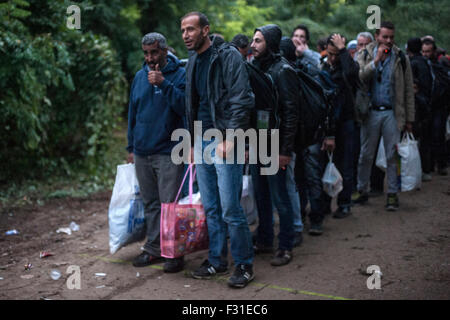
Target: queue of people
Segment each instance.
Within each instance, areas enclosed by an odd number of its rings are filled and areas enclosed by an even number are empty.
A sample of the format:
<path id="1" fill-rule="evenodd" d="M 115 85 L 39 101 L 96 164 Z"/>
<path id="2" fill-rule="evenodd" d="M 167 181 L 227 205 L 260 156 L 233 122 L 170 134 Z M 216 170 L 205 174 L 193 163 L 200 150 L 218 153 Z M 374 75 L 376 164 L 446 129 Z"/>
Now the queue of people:
<path id="1" fill-rule="evenodd" d="M 171 140 L 172 131 L 182 128 L 187 129 L 192 137 L 190 160 L 207 150 L 213 141 L 194 134 L 194 121 L 202 121 L 202 134 L 209 129 L 225 130 L 252 128 L 257 93 L 252 87 L 248 64 L 262 72 L 274 84 L 277 105 L 273 115 L 278 119 L 279 140 L 278 171 L 273 175 L 262 175 L 260 169 L 265 163 L 249 164 L 258 212 L 258 227 L 253 235 L 240 202 L 244 164 L 217 162 L 196 164 L 198 186 L 207 219 L 209 246 L 208 257 L 191 275 L 197 279 L 208 279 L 214 276 L 229 273 L 228 247 L 234 264 L 234 271 L 228 281 L 229 287 L 242 288 L 255 278 L 254 254 L 273 254 L 270 265 L 277 267 L 290 263 L 294 257 L 292 249 L 302 243 L 305 217 L 309 218 L 309 235 L 320 236 L 323 232 L 323 222 L 326 215 L 331 213 L 331 198 L 324 193 L 321 179 L 330 153 L 343 179 L 343 189 L 337 197 L 337 210 L 332 214 L 337 220 L 351 216 L 351 206 L 368 203 L 372 191 L 384 190 L 384 172 L 377 172 L 374 160 L 382 137 L 387 161 L 387 185 L 386 210 L 393 211 L 400 209 L 396 147 L 402 132 L 414 132 L 420 143 L 424 181 L 429 181 L 436 164 L 438 174 L 446 175 L 448 155 L 445 149 L 445 124 L 448 114 L 448 99 L 434 99 L 434 66 L 441 65 L 447 69 L 449 61 L 445 54 L 440 55 L 432 37 L 413 38 L 408 41 L 406 53 L 395 45 L 395 25 L 385 20 L 374 33 L 360 32 L 355 40 L 348 41 L 342 34 L 332 34 L 318 42 L 319 53 L 309 48 L 310 34 L 305 24 L 297 26 L 290 37 L 283 37 L 280 27 L 274 24 L 257 27 L 250 41 L 245 35 L 236 35 L 229 44 L 220 35 L 210 35 L 210 22 L 201 12 L 190 12 L 180 19 L 180 31 L 189 55 L 186 66 L 170 51 L 165 36 L 155 32 L 145 35 L 141 41 L 145 61 L 135 77 L 131 88 L 128 123 L 128 162 L 134 162 L 144 204 L 147 227 L 147 239 L 142 252 L 132 263 L 137 268 L 165 260 L 164 272 L 174 273 L 184 269 L 184 257 L 162 260 L 159 239 L 161 203 L 174 201 L 183 176 L 184 164 L 173 164 L 170 155 L 176 142 Z M 315 79 L 321 78 L 328 81 L 334 93 L 328 98 L 332 108 L 323 123 L 306 133 L 300 130 L 305 101 L 299 93 L 302 82 L 298 76 L 300 70 Z M 223 140 L 211 152 L 212 159 L 225 157 L 236 150 L 233 141 Z M 278 242 L 275 249 L 274 212 L 279 216 Z"/>

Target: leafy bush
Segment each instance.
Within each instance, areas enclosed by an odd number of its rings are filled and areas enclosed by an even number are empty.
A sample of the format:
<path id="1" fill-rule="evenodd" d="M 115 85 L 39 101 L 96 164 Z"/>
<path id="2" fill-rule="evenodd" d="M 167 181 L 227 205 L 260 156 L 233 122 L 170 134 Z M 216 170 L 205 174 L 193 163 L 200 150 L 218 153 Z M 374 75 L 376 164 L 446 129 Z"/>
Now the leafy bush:
<path id="1" fill-rule="evenodd" d="M 28 178 L 37 178 L 46 177 L 53 173 L 71 174 L 74 169 L 88 169 L 88 172 L 94 172 L 98 164 L 102 163 L 112 134 L 125 104 L 128 88 L 115 52 L 107 38 L 88 32 L 73 31 L 60 26 L 66 20 L 53 21 L 39 25 L 39 30 L 49 33 L 33 34 L 33 18 L 29 21 L 24 20 L 30 13 L 27 9 L 29 2 L 21 0 L 14 0 L 0 4 L 0 16 L 5 17 L 0 22 L 0 114 L 0 182 Z M 45 10 L 61 10 L 66 10 L 62 2 L 57 6 L 52 5 Z"/>

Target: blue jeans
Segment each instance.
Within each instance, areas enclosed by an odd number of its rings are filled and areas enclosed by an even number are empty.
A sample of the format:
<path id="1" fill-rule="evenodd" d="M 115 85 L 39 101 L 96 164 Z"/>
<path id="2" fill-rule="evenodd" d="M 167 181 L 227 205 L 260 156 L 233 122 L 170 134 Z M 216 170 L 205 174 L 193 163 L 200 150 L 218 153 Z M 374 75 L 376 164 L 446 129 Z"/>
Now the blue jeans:
<path id="1" fill-rule="evenodd" d="M 303 230 L 302 213 L 299 192 L 296 184 L 294 171 L 295 171 L 296 154 L 286 168 L 287 174 L 287 185 L 289 196 L 291 200 L 294 216 L 294 232 L 302 232 Z"/>
<path id="2" fill-rule="evenodd" d="M 288 173 L 288 169 L 284 170 L 280 169 L 275 175 L 260 175 L 260 171 L 261 165 L 258 164 L 254 165 L 250 165 L 250 169 L 253 181 L 257 206 L 258 210 L 259 222 L 257 234 L 257 243 L 268 246 L 272 246 L 274 237 L 273 222 L 273 217 L 272 202 L 277 210 L 279 215 L 280 225 L 280 230 L 278 236 L 279 242 L 278 246 L 280 250 L 292 250 L 294 239 L 294 213 L 291 199 L 288 188 L 289 182 Z"/>
<path id="3" fill-rule="evenodd" d="M 353 160 L 353 147 L 354 125 L 354 121 L 351 119 L 338 124 L 336 132 L 336 148 L 333 157 L 333 161 L 335 164 L 343 179 L 343 189 L 339 194 L 337 198 L 337 203 L 340 208 L 351 207 L 351 198 L 353 183 L 354 164 Z M 327 205 L 330 206 L 331 202 L 331 198 L 325 194 L 325 198 L 327 201 Z"/>
<path id="4" fill-rule="evenodd" d="M 230 249 L 235 265 L 242 264 L 249 265 L 253 265 L 253 253 L 252 238 L 245 214 L 240 204 L 240 200 L 242 188 L 243 165 L 233 164 L 218 164 L 215 155 L 215 149 L 211 153 L 214 164 L 197 164 L 197 176 L 198 184 L 201 195 L 201 200 L 204 207 L 207 219 L 209 242 L 209 252 L 208 259 L 211 264 L 216 267 L 228 265 L 227 258 L 227 234 L 229 234 L 230 240 Z M 207 146 L 213 141 L 202 141 L 202 150 Z"/>

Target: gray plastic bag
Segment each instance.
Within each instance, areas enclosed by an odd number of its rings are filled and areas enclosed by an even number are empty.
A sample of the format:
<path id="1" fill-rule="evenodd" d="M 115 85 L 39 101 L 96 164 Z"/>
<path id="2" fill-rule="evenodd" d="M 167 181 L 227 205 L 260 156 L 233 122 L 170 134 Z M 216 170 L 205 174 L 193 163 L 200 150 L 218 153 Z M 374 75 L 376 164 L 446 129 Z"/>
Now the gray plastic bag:
<path id="1" fill-rule="evenodd" d="M 326 168 L 322 179 L 323 187 L 324 191 L 332 198 L 338 195 L 342 191 L 343 187 L 343 179 L 341 175 L 332 161 L 333 153 L 328 154 L 329 158 L 329 162 Z"/>

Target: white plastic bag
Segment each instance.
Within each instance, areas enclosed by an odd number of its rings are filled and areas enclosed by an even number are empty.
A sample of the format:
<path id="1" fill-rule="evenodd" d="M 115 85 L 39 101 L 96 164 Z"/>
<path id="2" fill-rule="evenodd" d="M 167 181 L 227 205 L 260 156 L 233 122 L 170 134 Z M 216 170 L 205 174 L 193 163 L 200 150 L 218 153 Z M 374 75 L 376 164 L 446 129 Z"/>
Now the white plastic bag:
<path id="1" fill-rule="evenodd" d="M 249 173 L 249 168 L 247 164 L 245 173 L 243 176 L 243 185 L 241 198 L 240 202 L 245 214 L 246 214 L 248 224 L 251 225 L 255 223 L 257 219 L 258 215 L 257 207 L 256 205 L 256 201 L 254 197 L 254 193 L 251 175 Z"/>
<path id="2" fill-rule="evenodd" d="M 397 144 L 397 150 L 399 155 L 401 159 L 400 164 L 400 181 L 401 191 L 404 192 L 413 190 L 421 187 L 422 176 L 422 172 L 420 154 L 418 148 L 418 144 L 414 137 L 411 133 L 405 133 L 400 143 Z"/>
<path id="3" fill-rule="evenodd" d="M 382 170 L 384 172 L 386 172 L 387 168 L 387 164 L 386 155 L 384 147 L 384 142 L 382 137 L 381 137 L 377 155 L 376 160 L 376 166 Z"/>
<path id="4" fill-rule="evenodd" d="M 108 212 L 109 228 L 109 239 L 110 253 L 113 254 L 118 251 L 122 246 L 145 239 L 146 228 L 143 202 L 140 196 L 139 186 L 134 164 L 117 165 L 117 173 Z"/>
<path id="5" fill-rule="evenodd" d="M 178 204 L 202 204 L 201 199 L 201 197 L 200 192 L 198 192 L 192 195 L 192 201 L 191 203 L 189 195 L 185 197 L 178 201 Z"/>
<path id="6" fill-rule="evenodd" d="M 325 172 L 322 179 L 323 187 L 324 191 L 332 198 L 338 195 L 342 191 L 343 187 L 343 179 L 336 167 L 332 161 L 333 154 L 331 153 L 329 156 L 329 162 L 326 167 Z"/>

